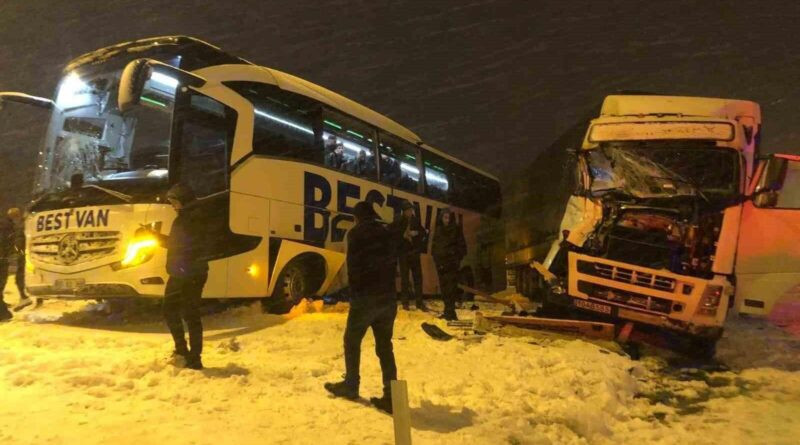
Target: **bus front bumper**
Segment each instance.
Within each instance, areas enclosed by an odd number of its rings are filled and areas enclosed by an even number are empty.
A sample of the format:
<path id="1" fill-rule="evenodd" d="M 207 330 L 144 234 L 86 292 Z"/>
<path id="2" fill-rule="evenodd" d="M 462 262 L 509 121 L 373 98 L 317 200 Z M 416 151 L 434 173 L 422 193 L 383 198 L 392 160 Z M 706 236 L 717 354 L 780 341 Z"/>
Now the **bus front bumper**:
<path id="1" fill-rule="evenodd" d="M 143 295 L 137 292 L 132 286 L 122 283 L 102 283 L 100 284 L 82 284 L 71 287 L 44 285 L 26 287 L 26 292 L 31 296 L 39 298 L 80 299 L 93 299 L 112 298 L 135 297 L 142 297 Z"/>

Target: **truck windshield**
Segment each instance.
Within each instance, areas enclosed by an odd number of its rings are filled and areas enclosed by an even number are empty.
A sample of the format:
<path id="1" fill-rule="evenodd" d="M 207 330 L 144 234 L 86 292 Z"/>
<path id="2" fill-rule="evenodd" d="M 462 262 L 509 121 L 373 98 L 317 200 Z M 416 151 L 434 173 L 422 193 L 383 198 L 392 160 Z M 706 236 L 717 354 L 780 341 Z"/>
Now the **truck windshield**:
<path id="1" fill-rule="evenodd" d="M 151 194 L 167 187 L 172 115 L 177 81 L 163 75 L 155 75 L 147 82 L 142 100 L 143 105 L 123 115 L 117 107 L 117 93 L 121 69 L 83 77 L 73 73 L 65 76 L 59 85 L 44 148 L 41 154 L 40 171 L 34 192 L 37 196 L 56 194 L 70 187 L 71 182 L 80 174 L 85 184 L 97 186 L 130 195 Z"/>
<path id="2" fill-rule="evenodd" d="M 592 180 L 591 191 L 596 194 L 611 190 L 616 190 L 638 198 L 700 195 L 708 199 L 727 199 L 735 197 L 739 191 L 739 156 L 735 150 L 703 144 L 681 144 L 673 143 L 642 142 L 621 144 L 605 144 L 589 152 L 586 158 Z"/>

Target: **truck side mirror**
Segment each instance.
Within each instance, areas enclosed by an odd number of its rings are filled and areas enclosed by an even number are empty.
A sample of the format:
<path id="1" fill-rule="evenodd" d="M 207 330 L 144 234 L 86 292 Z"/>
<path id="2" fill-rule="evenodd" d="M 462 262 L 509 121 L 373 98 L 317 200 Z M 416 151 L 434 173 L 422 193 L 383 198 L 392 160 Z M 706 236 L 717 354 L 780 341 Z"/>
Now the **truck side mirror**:
<path id="1" fill-rule="evenodd" d="M 146 83 L 154 73 L 158 73 L 172 80 L 176 85 L 180 84 L 197 88 L 201 87 L 207 82 L 204 78 L 164 63 L 149 59 L 137 59 L 128 63 L 124 69 L 121 76 L 118 93 L 118 107 L 120 111 L 124 113 L 139 104 Z"/>
<path id="2" fill-rule="evenodd" d="M 757 185 L 753 193 L 748 198 L 753 200 L 754 205 L 763 208 L 771 208 L 777 206 L 779 194 L 783 187 L 787 172 L 788 166 L 788 161 L 782 158 L 769 156 L 762 162 L 766 162 L 765 168 L 762 172 Z"/>
<path id="3" fill-rule="evenodd" d="M 778 191 L 770 189 L 762 189 L 755 192 L 751 197 L 755 206 L 761 208 L 772 208 L 776 206 L 778 201 Z"/>

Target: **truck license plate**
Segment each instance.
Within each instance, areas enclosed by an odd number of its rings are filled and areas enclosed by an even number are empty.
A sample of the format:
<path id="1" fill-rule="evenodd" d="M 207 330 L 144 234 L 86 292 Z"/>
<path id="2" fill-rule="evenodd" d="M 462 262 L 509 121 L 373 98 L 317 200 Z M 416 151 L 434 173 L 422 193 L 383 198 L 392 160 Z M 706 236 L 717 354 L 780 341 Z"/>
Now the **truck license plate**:
<path id="1" fill-rule="evenodd" d="M 79 287 L 85 285 L 85 279 L 57 279 L 54 283 L 54 289 L 60 291 L 74 291 Z"/>
<path id="2" fill-rule="evenodd" d="M 610 315 L 612 311 L 611 306 L 596 303 L 579 299 L 575 299 L 573 304 L 577 307 L 588 310 L 601 313 Z"/>

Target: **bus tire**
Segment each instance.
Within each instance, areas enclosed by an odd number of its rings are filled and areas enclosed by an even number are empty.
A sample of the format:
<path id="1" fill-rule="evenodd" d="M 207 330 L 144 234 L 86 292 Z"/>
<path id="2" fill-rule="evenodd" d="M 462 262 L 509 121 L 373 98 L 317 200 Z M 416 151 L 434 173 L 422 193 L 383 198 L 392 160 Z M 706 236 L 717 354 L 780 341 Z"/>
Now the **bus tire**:
<path id="1" fill-rule="evenodd" d="M 280 273 L 272 295 L 262 300 L 262 306 L 266 312 L 278 314 L 286 314 L 303 299 L 312 297 L 317 291 L 324 280 L 324 260 L 319 257 L 310 257 L 305 259 L 298 258 L 288 263 Z"/>

